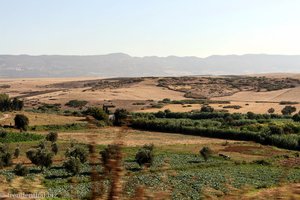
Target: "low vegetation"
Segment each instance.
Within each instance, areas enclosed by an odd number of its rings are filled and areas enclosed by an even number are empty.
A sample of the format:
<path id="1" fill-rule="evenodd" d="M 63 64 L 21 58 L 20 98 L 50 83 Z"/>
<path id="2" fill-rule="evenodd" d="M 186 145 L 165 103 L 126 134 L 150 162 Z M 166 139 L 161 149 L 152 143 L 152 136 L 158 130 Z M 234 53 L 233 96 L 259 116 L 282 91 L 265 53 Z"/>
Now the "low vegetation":
<path id="1" fill-rule="evenodd" d="M 13 98 L 13 99 L 8 96 L 10 95 L 4 94 L 0 94 L 0 110 L 1 112 L 10 111 L 18 111 L 22 110 L 24 106 L 24 102 L 20 100 L 17 98 Z"/>
<path id="2" fill-rule="evenodd" d="M 88 103 L 87 101 L 81 100 L 71 100 L 65 104 L 66 106 L 76 108 L 81 108 L 87 105 Z"/>
<path id="3" fill-rule="evenodd" d="M 290 118 L 285 119 L 285 117 L 283 116 L 271 114 L 258 115 L 250 112 L 246 114 L 234 114 L 215 112 L 206 107 L 201 112 L 191 113 L 171 113 L 173 112 L 144 113 L 135 115 L 132 123 L 132 127 L 140 129 L 147 130 L 178 133 L 226 139 L 253 141 L 263 144 L 272 145 L 283 148 L 296 150 L 300 150 L 300 124 L 296 122 L 295 124 Z M 279 123 L 283 119 L 289 122 Z"/>

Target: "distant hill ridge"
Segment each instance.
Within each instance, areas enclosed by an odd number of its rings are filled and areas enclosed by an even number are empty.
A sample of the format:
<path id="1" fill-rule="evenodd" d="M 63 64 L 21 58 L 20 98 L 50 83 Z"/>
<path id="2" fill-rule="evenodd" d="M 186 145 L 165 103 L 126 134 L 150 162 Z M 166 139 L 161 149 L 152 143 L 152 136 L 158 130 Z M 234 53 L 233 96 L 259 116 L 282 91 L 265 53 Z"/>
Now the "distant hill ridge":
<path id="1" fill-rule="evenodd" d="M 161 57 L 154 56 L 142 57 L 134 57 L 121 53 L 115 53 L 113 54 L 103 55 L 81 56 L 49 55 L 32 56 L 28 55 L 0 55 L 0 77 L 66 77 L 89 76 L 114 77 L 158 76 L 173 76 L 196 75 L 224 75 L 268 73 L 275 73 L 279 72 L 290 73 L 300 73 L 300 55 L 290 56 L 284 55 L 249 54 L 243 55 L 210 56 L 206 58 L 192 57 L 179 57 L 175 56 Z"/>

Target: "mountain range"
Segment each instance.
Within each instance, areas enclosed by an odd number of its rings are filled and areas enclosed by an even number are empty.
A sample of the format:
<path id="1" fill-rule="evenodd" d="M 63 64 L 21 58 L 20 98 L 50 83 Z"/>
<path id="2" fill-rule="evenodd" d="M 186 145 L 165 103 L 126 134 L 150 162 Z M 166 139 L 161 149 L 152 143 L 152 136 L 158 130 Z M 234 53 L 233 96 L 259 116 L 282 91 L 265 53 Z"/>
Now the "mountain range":
<path id="1" fill-rule="evenodd" d="M 246 74 L 269 73 L 281 72 L 290 73 L 300 73 L 300 55 L 290 56 L 284 55 L 249 54 L 243 55 L 210 56 L 205 58 L 193 57 L 179 57 L 175 56 L 161 57 L 154 56 L 144 57 L 134 57 L 121 53 L 115 53 L 106 55 L 80 56 L 52 55 L 42 55 L 38 56 L 24 55 L 0 55 L 0 77 L 7 77 L 11 78 L 22 77 L 69 77 L 86 76 L 109 77 L 127 77 L 150 76 L 174 76 L 197 75 L 229 75 Z"/>

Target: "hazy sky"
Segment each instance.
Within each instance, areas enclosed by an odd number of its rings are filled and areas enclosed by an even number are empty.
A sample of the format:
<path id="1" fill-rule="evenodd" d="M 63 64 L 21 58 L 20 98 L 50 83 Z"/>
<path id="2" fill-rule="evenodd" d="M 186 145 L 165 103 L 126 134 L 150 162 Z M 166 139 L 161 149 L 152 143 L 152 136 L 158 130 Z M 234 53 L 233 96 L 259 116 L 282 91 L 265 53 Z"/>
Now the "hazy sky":
<path id="1" fill-rule="evenodd" d="M 300 0 L 104 0 L 0 0 L 0 54 L 74 54 L 78 55 L 99 54 L 122 52 L 135 56 L 155 55 L 160 56 L 174 55 L 183 56 L 198 56 L 203 57 L 218 54 L 238 54 L 257 53 L 280 54 L 300 54 Z"/>

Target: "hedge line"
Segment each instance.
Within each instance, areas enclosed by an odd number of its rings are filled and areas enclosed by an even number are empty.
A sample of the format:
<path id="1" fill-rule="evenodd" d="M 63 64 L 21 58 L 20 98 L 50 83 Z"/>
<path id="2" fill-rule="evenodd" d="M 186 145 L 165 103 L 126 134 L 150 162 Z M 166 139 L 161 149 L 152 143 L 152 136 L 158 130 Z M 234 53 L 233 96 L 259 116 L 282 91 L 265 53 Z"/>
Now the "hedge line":
<path id="1" fill-rule="evenodd" d="M 300 134 L 276 135 L 272 135 L 268 133 L 262 132 L 257 132 L 247 131 L 232 129 L 224 129 L 211 127 L 193 126 L 186 126 L 179 123 L 172 123 L 164 122 L 160 120 L 156 119 L 147 119 L 141 118 L 139 119 L 134 119 L 132 122 L 132 127 L 134 128 L 146 130 L 166 132 L 180 133 L 185 134 L 223 139 L 238 140 L 252 141 L 266 145 L 272 145 L 277 147 L 282 148 L 293 150 L 300 150 Z"/>

